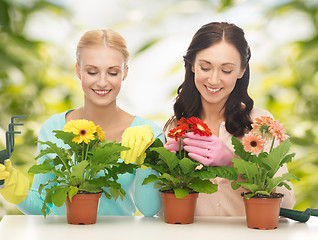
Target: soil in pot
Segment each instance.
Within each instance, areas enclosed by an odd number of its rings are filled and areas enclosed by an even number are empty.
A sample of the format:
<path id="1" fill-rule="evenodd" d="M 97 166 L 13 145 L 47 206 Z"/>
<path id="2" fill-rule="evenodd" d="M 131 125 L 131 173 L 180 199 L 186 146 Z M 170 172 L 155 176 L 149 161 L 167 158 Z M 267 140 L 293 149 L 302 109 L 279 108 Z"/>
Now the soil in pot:
<path id="1" fill-rule="evenodd" d="M 165 222 L 167 223 L 174 224 L 188 224 L 193 223 L 194 219 L 194 214 L 196 203 L 198 197 L 198 193 L 191 193 L 186 196 L 187 197 L 181 198 L 176 198 L 174 193 L 161 192 L 162 199 L 163 201 Z"/>
<path id="2" fill-rule="evenodd" d="M 95 193 L 97 194 L 89 193 L 79 193 L 75 195 L 74 195 L 71 203 L 68 197 L 66 203 L 67 220 L 69 224 L 77 224 L 77 225 L 81 224 L 86 225 L 91 224 L 95 224 L 96 222 L 99 202 L 100 196 L 101 198 L 101 193 Z"/>
<path id="3" fill-rule="evenodd" d="M 255 229 L 268 230 L 277 228 L 278 224 L 279 215 L 282 199 L 284 195 L 280 193 L 273 193 L 269 196 L 263 195 L 256 195 L 252 197 L 248 200 L 245 197 L 244 199 L 246 214 L 247 224 L 249 228 Z"/>

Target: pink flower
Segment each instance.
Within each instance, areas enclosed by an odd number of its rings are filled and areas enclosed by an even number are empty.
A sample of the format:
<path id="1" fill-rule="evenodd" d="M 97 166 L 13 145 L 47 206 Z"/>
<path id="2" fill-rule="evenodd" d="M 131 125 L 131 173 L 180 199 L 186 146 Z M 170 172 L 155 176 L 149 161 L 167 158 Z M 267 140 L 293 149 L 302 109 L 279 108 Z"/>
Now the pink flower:
<path id="1" fill-rule="evenodd" d="M 286 133 L 285 129 L 284 129 L 282 124 L 281 124 L 277 121 L 273 120 L 271 124 L 270 125 L 269 131 L 273 134 L 272 135 L 276 137 L 280 142 L 281 143 L 286 140 L 289 136 L 284 133 Z"/>
<path id="2" fill-rule="evenodd" d="M 272 118 L 268 116 L 262 116 L 257 118 L 256 118 L 253 124 L 252 125 L 252 132 L 261 136 L 265 139 L 267 140 L 271 140 L 273 137 L 272 131 L 271 133 L 269 129 L 270 127 L 273 120 L 274 122 L 273 118 Z"/>
<path id="3" fill-rule="evenodd" d="M 242 140 L 243 142 L 244 150 L 253 154 L 256 155 L 263 151 L 266 140 L 264 139 L 260 136 L 251 132 L 244 136 Z"/>

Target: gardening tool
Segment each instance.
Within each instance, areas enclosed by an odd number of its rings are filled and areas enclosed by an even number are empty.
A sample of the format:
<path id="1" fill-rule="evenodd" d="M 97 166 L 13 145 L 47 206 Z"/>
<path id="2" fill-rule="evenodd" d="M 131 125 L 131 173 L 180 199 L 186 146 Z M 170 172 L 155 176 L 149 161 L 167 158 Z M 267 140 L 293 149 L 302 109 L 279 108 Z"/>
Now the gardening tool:
<path id="1" fill-rule="evenodd" d="M 296 221 L 303 222 L 307 222 L 311 215 L 312 216 L 318 216 L 318 209 L 314 209 L 308 208 L 304 211 L 291 210 L 291 209 L 280 208 L 280 216 L 282 216 Z"/>
<path id="2" fill-rule="evenodd" d="M 24 118 L 27 116 L 12 116 L 11 118 L 11 122 L 8 126 L 8 131 L 6 131 L 6 149 L 1 151 L 0 152 L 0 164 L 2 164 L 4 165 L 5 160 L 10 158 L 12 153 L 14 149 L 14 134 L 21 134 L 21 132 L 15 131 L 14 130 L 14 126 L 21 126 L 25 124 L 19 123 L 14 123 L 14 119 L 17 118 Z M 4 180 L 0 180 L 0 189 L 4 188 L 5 185 Z"/>

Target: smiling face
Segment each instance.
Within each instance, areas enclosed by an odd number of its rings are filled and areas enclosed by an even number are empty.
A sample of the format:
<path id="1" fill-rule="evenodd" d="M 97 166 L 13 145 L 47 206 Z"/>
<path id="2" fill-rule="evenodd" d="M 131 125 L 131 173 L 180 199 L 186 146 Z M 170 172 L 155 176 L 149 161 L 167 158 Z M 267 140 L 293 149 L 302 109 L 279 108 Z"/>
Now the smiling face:
<path id="1" fill-rule="evenodd" d="M 81 49 L 81 56 L 80 63 L 76 65 L 77 74 L 82 83 L 82 87 L 84 94 L 85 104 L 92 104 L 100 106 L 106 106 L 110 104 L 116 104 L 116 99 L 121 87 L 121 82 L 126 79 L 128 68 L 125 64 L 125 60 L 122 53 L 114 48 L 106 46 L 101 47 L 89 47 Z"/>
<path id="2" fill-rule="evenodd" d="M 244 73 L 244 70 L 241 65 L 241 58 L 239 53 L 234 46 L 224 41 L 222 41 L 197 53 L 192 69 L 194 76 L 195 85 L 201 95 L 201 100 L 204 107 L 207 104 L 216 104 L 221 108 L 223 107 L 233 89 L 234 89 L 237 79 L 242 77 Z"/>

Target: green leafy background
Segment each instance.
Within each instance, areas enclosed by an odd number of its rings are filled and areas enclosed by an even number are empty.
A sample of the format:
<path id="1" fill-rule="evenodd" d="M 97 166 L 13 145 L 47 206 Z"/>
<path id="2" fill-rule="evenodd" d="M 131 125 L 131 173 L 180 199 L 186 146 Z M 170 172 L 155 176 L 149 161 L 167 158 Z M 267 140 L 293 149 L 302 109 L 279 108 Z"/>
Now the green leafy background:
<path id="1" fill-rule="evenodd" d="M 143 104 L 152 103 L 151 110 L 143 112 L 146 106 L 136 104 L 142 116 L 163 124 L 172 112 L 172 106 L 177 86 L 181 83 L 183 75 L 182 56 L 185 52 L 191 37 L 200 26 L 211 21 L 224 21 L 233 22 L 244 28 L 248 39 L 254 39 L 251 45 L 252 52 L 250 93 L 254 99 L 256 106 L 269 110 L 283 124 L 291 138 L 293 144 L 292 151 L 297 153 L 294 161 L 288 165 L 290 171 L 302 180 L 294 183 L 296 198 L 295 209 L 302 210 L 308 207 L 318 208 L 318 133 L 317 119 L 318 115 L 318 2 L 303 0 L 267 1 L 248 1 L 220 0 L 216 1 L 200 0 L 196 1 L 180 0 L 139 0 L 131 2 L 127 0 L 118 1 L 117 9 L 109 8 L 105 4 L 103 18 L 92 23 L 90 20 L 101 1 L 89 1 L 92 8 L 76 15 L 76 7 L 86 1 L 32 0 L 28 1 L 10 0 L 0 0 L 0 150 L 5 148 L 5 132 L 12 115 L 28 115 L 22 122 L 26 125 L 18 128 L 23 133 L 16 137 L 15 148 L 12 158 L 14 166 L 25 172 L 33 164 L 36 153 L 36 141 L 40 125 L 51 115 L 80 106 L 82 99 L 80 86 L 75 74 L 75 49 L 69 49 L 68 41 L 54 40 L 50 41 L 42 39 L 30 31 L 35 24 L 38 29 L 48 29 L 58 36 L 61 29 L 68 29 L 64 36 L 70 39 L 79 38 L 79 34 L 90 28 L 111 27 L 124 35 L 131 47 L 131 67 L 143 61 L 141 68 L 134 68 L 141 74 L 135 74 L 131 84 L 160 90 L 164 93 L 156 97 L 149 90 L 142 94 L 150 98 Z M 0 217 L 6 214 L 21 214 L 15 207 L 0 198 Z M 176 51 L 181 51 L 177 58 L 169 57 L 172 53 L 163 51 L 171 44 L 171 36 L 180 36 L 179 45 L 174 42 Z M 135 111 L 127 94 L 132 87 L 127 87 L 120 96 L 121 102 L 129 112 Z M 157 71 L 157 65 L 149 61 L 144 61 L 146 55 L 163 64 L 164 70 Z M 52 17 L 57 22 L 55 26 L 47 25 L 46 17 Z M 140 81 L 141 77 L 147 78 L 146 84 Z M 166 55 L 157 56 L 159 52 Z M 153 102 L 161 102 L 163 106 Z M 111 11 L 117 14 L 110 15 Z"/>

